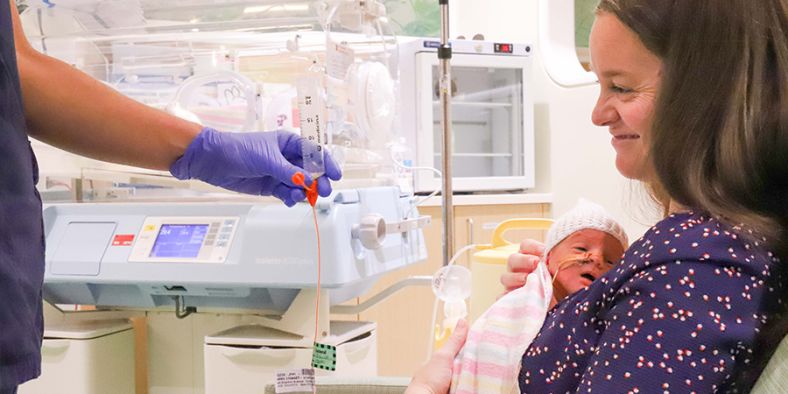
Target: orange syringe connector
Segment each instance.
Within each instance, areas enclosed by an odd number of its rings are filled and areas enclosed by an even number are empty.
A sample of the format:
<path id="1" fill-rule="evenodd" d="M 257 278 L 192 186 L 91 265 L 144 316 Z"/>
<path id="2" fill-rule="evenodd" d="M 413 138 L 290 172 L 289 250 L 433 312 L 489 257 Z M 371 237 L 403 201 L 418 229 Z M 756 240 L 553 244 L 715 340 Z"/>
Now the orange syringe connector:
<path id="1" fill-rule="evenodd" d="M 313 180 L 311 186 L 306 186 L 305 182 L 305 178 L 302 173 L 298 172 L 292 176 L 292 182 L 296 185 L 302 186 L 305 190 L 308 202 L 314 207 L 316 203 L 318 197 L 317 184 L 317 179 Z"/>

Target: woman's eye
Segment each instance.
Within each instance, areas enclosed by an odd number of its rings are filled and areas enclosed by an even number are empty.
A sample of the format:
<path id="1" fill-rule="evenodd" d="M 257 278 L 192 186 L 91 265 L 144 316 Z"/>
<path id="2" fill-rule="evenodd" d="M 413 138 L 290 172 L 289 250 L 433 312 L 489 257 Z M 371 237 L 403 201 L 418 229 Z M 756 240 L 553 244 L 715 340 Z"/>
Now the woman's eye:
<path id="1" fill-rule="evenodd" d="M 615 265 L 614 261 L 610 260 L 607 260 L 607 264 L 610 266 L 614 266 Z"/>
<path id="2" fill-rule="evenodd" d="M 632 90 L 618 85 L 613 84 L 608 88 L 613 92 L 619 94 L 624 94 L 632 92 Z"/>

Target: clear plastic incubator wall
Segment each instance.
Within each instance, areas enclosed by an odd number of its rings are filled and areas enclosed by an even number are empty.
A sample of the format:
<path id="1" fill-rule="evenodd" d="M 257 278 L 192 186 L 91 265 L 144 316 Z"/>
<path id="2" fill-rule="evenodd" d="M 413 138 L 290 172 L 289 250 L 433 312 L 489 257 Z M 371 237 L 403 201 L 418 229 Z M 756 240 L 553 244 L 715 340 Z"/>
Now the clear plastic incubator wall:
<path id="1" fill-rule="evenodd" d="M 399 176 L 387 153 L 399 136 L 394 126 L 398 84 L 398 43 L 386 24 L 385 9 L 381 3 L 334 0 L 305 2 L 182 0 L 159 1 L 149 0 L 65 0 L 23 2 L 22 20 L 25 32 L 32 44 L 41 51 L 69 63 L 131 98 L 189 120 L 224 131 L 289 130 L 299 133 L 302 114 L 298 98 L 319 91 L 324 119 L 321 132 L 329 149 L 342 166 L 345 175 L 343 187 L 399 184 Z M 71 160 L 73 166 L 46 166 L 48 156 L 44 153 L 42 171 L 57 174 L 91 167 L 108 168 L 104 164 Z"/>
<path id="2" fill-rule="evenodd" d="M 306 203 L 287 208 L 276 200 L 229 193 L 194 181 L 178 182 L 167 173 L 120 166 L 76 156 L 33 140 L 40 166 L 47 246 L 44 298 L 61 310 L 48 308 L 43 376 L 20 389 L 21 393 L 59 392 L 57 376 L 70 376 L 77 392 L 135 392 L 119 382 L 132 381 L 153 393 L 257 393 L 273 382 L 277 372 L 309 367 L 315 330 L 320 343 L 336 347 L 336 370 L 317 369 L 317 375 L 364 376 L 377 374 L 376 323 L 329 320 L 329 311 L 365 293 L 382 274 L 427 258 L 422 229 L 430 220 L 418 215 L 409 171 L 394 161 L 391 152 L 402 152 L 396 114 L 398 91 L 398 40 L 388 29 L 385 6 L 376 1 L 94 0 L 20 1 L 23 29 L 33 47 L 78 68 L 128 97 L 172 114 L 223 131 L 289 130 L 320 142 L 342 166 L 344 179 L 334 185 L 334 195 L 318 200 L 315 219 L 322 235 L 322 290 L 315 292 L 318 272 L 312 208 Z M 102 311 L 113 317 L 144 319 L 134 324 L 137 344 L 125 337 L 109 347 L 63 356 L 46 350 L 50 345 L 96 337 L 85 334 L 71 335 L 89 322 L 103 319 Z M 102 352 L 129 352 L 133 346 L 134 369 L 125 365 L 110 371 L 97 370 Z M 156 256 L 159 241 L 182 251 Z M 117 332 L 129 332 L 125 322 Z M 319 299 L 319 318 L 314 314 Z"/>

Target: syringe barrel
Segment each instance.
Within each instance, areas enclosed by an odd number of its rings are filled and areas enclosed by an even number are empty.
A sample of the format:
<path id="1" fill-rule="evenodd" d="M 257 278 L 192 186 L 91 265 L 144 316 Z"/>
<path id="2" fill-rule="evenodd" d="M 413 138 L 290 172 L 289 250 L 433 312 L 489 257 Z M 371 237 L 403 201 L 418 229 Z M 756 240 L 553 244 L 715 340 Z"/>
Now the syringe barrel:
<path id="1" fill-rule="evenodd" d="M 300 129 L 301 135 L 304 139 L 302 146 L 303 168 L 314 180 L 325 173 L 324 162 L 325 136 L 326 108 L 324 99 L 323 74 L 319 72 L 309 72 L 297 80 L 298 104 L 300 119 Z"/>
<path id="2" fill-rule="evenodd" d="M 324 146 L 316 143 L 308 139 L 304 139 L 302 146 L 303 168 L 314 180 L 325 173 L 324 154 Z"/>

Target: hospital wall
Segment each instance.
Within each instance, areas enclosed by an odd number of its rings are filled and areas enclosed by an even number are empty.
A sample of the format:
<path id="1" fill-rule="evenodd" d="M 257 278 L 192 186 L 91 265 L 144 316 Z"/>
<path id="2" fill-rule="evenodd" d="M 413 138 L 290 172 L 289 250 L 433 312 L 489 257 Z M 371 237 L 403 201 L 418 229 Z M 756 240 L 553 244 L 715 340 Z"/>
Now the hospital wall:
<path id="1" fill-rule="evenodd" d="M 553 193 L 552 212 L 558 216 L 573 206 L 579 197 L 584 197 L 603 205 L 622 221 L 631 240 L 639 238 L 646 228 L 658 220 L 658 211 L 650 202 L 641 184 L 621 177 L 614 165 L 615 156 L 607 129 L 591 124 L 591 115 L 599 89 L 598 84 L 574 87 L 562 87 L 552 80 L 547 70 L 553 64 L 546 64 L 541 48 L 537 47 L 533 61 L 533 77 L 535 126 L 537 150 L 537 191 Z M 452 2 L 453 12 L 451 35 L 471 37 L 477 33 L 484 34 L 485 40 L 539 44 L 539 15 L 539 8 L 547 1 L 527 0 L 492 0 L 484 2 L 460 1 Z M 574 0 L 551 0 L 553 6 L 567 6 L 556 14 L 563 20 L 573 21 Z M 575 58 L 561 61 L 577 61 Z"/>

